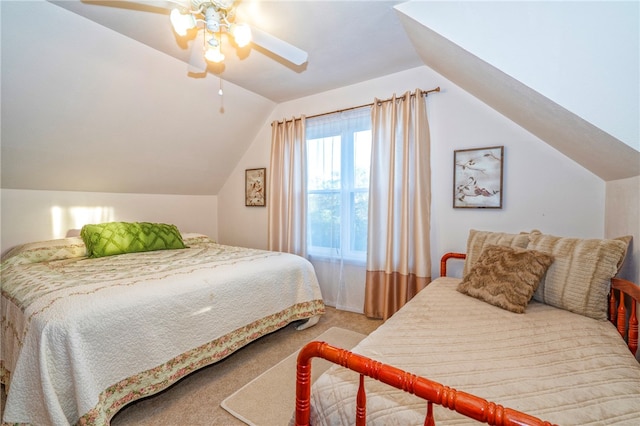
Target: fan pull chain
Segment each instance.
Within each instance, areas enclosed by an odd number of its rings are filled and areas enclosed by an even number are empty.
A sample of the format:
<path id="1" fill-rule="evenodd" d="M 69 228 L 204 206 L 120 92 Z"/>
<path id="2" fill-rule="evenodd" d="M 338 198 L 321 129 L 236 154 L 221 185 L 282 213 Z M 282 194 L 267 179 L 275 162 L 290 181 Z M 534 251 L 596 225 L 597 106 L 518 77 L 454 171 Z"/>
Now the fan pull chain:
<path id="1" fill-rule="evenodd" d="M 218 94 L 220 97 L 220 110 L 219 108 L 220 113 L 224 113 L 224 100 L 223 93 L 222 80 L 219 76 L 219 87 Z"/>

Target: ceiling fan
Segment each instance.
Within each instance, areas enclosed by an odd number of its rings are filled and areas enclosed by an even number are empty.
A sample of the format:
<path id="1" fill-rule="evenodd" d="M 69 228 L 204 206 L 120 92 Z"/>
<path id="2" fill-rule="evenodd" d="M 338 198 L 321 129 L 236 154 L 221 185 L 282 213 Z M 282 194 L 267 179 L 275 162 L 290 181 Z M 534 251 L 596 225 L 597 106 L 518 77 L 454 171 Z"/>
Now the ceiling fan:
<path id="1" fill-rule="evenodd" d="M 236 9 L 240 0 L 123 0 L 114 2 L 92 2 L 96 4 L 118 7 L 118 4 L 135 4 L 170 10 L 170 20 L 177 35 L 181 37 L 193 37 L 195 31 L 195 38 L 192 44 L 189 62 L 189 71 L 195 73 L 202 73 L 207 71 L 207 62 L 218 63 L 222 62 L 224 58 L 221 48 L 223 34 L 233 37 L 234 44 L 241 48 L 251 43 L 268 51 L 297 66 L 303 65 L 308 59 L 308 54 L 299 48 L 266 32 L 242 22 L 236 22 Z"/>

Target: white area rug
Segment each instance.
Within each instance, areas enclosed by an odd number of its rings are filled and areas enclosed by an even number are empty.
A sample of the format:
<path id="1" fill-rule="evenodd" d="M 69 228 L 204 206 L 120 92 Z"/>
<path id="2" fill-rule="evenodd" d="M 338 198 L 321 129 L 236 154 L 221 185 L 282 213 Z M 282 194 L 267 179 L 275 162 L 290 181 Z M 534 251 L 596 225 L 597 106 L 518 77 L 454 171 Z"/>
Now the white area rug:
<path id="1" fill-rule="evenodd" d="M 249 425 L 262 426 L 268 426 L 287 425 L 292 417 L 295 409 L 295 386 L 297 355 L 299 351 L 296 351 L 231 395 L 221 403 L 222 407 L 236 417 Z M 346 349 L 350 349 L 357 345 L 366 335 L 337 327 L 333 327 L 310 341 L 323 341 L 335 346 Z M 312 362 L 311 375 L 312 382 L 333 364 L 321 358 L 314 358 Z"/>

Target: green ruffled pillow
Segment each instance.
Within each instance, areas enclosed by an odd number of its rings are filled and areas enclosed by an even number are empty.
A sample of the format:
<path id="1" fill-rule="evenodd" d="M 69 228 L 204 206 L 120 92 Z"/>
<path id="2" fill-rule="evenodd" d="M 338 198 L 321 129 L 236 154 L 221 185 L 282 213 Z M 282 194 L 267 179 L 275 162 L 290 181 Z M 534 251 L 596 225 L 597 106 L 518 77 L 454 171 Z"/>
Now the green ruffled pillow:
<path id="1" fill-rule="evenodd" d="M 182 249 L 186 247 L 180 233 L 175 225 L 158 223 L 138 222 L 131 223 L 127 222 L 110 222 L 101 224 L 91 224 L 83 226 L 80 235 L 86 246 L 87 256 L 93 258 L 129 253 L 173 249 Z"/>

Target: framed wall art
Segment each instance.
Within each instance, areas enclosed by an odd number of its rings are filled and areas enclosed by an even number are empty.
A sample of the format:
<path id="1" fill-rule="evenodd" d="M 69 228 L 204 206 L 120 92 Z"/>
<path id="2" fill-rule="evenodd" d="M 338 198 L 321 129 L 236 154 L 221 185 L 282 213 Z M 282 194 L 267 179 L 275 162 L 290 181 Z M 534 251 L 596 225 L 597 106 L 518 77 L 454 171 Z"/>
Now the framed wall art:
<path id="1" fill-rule="evenodd" d="M 245 170 L 245 206 L 266 206 L 266 168 L 258 168 L 254 169 L 249 169 Z"/>
<path id="2" fill-rule="evenodd" d="M 453 208 L 502 208 L 503 192 L 503 162 L 504 146 L 499 146 L 492 147 L 458 150 L 454 150 Z"/>

